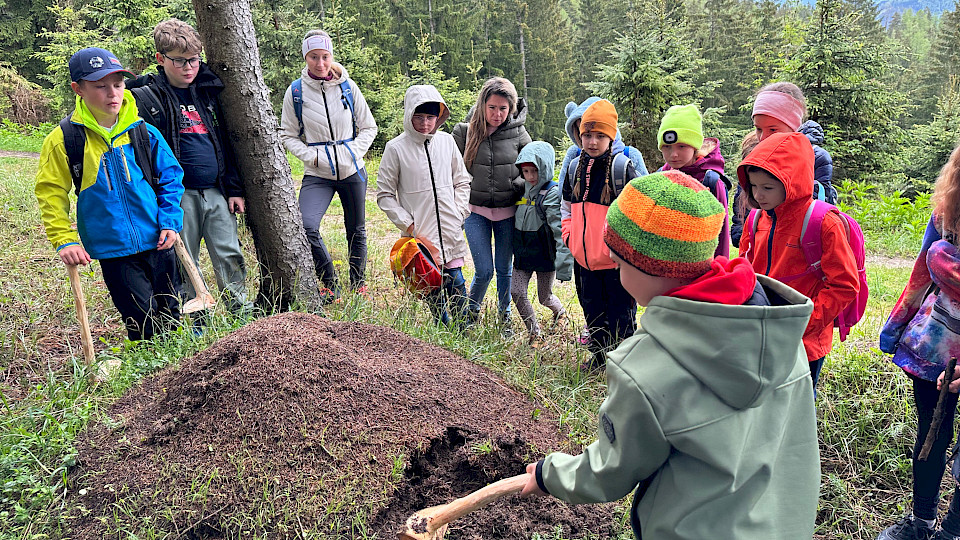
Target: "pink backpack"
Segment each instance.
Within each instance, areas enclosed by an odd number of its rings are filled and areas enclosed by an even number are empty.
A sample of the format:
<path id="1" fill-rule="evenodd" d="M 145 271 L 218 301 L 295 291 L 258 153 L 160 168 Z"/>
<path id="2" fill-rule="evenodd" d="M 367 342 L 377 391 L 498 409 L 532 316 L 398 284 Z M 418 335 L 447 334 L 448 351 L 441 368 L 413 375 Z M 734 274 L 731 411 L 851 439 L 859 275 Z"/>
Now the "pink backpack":
<path id="1" fill-rule="evenodd" d="M 825 277 L 821 268 L 822 249 L 821 229 L 824 216 L 830 212 L 834 212 L 840 216 L 845 227 L 846 237 L 854 255 L 858 273 L 859 291 L 857 295 L 839 314 L 834 322 L 834 326 L 839 328 L 840 340 L 844 341 L 852 327 L 861 320 L 865 311 L 869 293 L 865 268 L 865 242 L 861 227 L 854 219 L 831 204 L 817 200 L 812 200 L 809 205 L 805 214 L 801 231 L 801 248 L 808 267 L 803 273 L 779 278 L 779 281 L 786 283 L 811 273 L 819 273 L 821 280 Z M 759 210 L 752 210 L 745 224 L 750 243 L 750 249 L 755 249 L 755 239 L 754 234 L 760 215 Z"/>

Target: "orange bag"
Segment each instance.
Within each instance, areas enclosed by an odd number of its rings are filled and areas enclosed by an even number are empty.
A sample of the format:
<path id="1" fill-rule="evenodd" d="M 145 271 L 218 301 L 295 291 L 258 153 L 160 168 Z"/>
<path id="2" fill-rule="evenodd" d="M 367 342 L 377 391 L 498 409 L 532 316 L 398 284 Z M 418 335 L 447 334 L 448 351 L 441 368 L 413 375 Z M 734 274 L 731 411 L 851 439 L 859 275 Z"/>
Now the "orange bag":
<path id="1" fill-rule="evenodd" d="M 425 295 L 440 288 L 443 282 L 443 276 L 442 271 L 437 264 L 435 254 L 436 250 L 431 243 L 423 239 L 408 237 L 400 237 L 391 248 L 390 257 L 390 263 L 395 279 L 400 281 L 411 291 L 421 295 Z"/>

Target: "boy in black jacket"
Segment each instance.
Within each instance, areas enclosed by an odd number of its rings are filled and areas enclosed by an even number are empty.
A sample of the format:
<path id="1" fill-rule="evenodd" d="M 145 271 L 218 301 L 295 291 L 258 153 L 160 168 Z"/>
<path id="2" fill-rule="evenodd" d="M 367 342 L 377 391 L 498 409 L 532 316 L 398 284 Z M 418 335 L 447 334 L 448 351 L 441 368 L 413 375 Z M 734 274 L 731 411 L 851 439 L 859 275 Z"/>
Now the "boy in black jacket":
<path id="1" fill-rule="evenodd" d="M 184 224 L 181 236 L 195 264 L 199 264 L 199 250 L 201 237 L 205 240 L 212 262 L 218 286 L 226 291 L 227 305 L 234 311 L 249 309 L 245 288 L 246 269 L 238 238 L 236 215 L 245 211 L 243 188 L 236 172 L 232 149 L 224 131 L 218 96 L 223 89 L 223 83 L 201 60 L 202 45 L 199 35 L 193 27 L 177 19 L 169 19 L 158 24 L 152 32 L 157 51 L 158 74 L 139 77 L 128 85 L 136 99 L 140 115 L 160 130 L 183 167 L 185 192 L 181 204 L 184 211 Z M 189 297 L 197 294 L 186 281 Z"/>

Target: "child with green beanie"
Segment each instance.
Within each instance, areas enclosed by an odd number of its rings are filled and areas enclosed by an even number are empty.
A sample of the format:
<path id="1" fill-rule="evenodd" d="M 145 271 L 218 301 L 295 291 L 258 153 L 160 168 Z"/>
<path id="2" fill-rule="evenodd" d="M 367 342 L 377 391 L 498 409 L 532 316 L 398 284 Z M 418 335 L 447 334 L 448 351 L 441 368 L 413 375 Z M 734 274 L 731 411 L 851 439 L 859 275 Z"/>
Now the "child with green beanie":
<path id="1" fill-rule="evenodd" d="M 578 456 L 557 452 L 527 466 L 528 479 L 521 495 L 548 494 L 575 504 L 615 501 L 635 490 L 630 519 L 636 537 L 672 540 L 715 538 L 762 539 L 810 538 L 814 532 L 819 484 L 819 454 L 812 391 L 801 338 L 813 308 L 811 301 L 787 286 L 754 272 L 747 260 L 713 256 L 726 211 L 703 184 L 680 171 L 659 172 L 630 182 L 609 209 L 603 238 L 618 266 L 622 285 L 645 308 L 638 331 L 607 356 L 608 396 L 600 407 L 597 439 Z"/>
<path id="2" fill-rule="evenodd" d="M 720 150 L 719 140 L 715 138 L 705 138 L 703 134 L 701 114 L 694 104 L 670 107 L 663 116 L 657 136 L 658 145 L 663 157 L 665 164 L 660 170 L 679 170 L 696 179 L 706 186 L 726 210 L 728 206 L 728 192 L 733 184 L 724 174 L 724 160 Z M 718 245 L 714 255 L 728 257 L 730 253 L 731 240 L 729 219 L 725 217 L 718 239 Z"/>

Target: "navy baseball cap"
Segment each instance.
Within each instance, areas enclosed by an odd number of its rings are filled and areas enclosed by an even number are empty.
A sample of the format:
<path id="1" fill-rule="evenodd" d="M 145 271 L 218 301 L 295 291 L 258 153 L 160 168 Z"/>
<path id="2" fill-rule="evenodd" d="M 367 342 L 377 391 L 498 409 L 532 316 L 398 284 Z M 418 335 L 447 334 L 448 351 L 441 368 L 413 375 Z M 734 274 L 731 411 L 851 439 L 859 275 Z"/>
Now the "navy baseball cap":
<path id="1" fill-rule="evenodd" d="M 99 80 L 106 76 L 116 72 L 120 72 L 129 77 L 136 77 L 133 73 L 125 69 L 115 55 L 106 49 L 91 47 L 82 49 L 74 54 L 69 61 L 71 80 L 77 82 L 81 80 L 94 81 Z"/>

